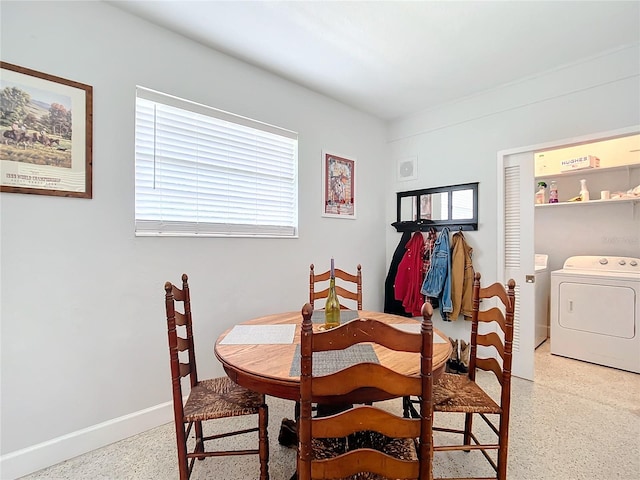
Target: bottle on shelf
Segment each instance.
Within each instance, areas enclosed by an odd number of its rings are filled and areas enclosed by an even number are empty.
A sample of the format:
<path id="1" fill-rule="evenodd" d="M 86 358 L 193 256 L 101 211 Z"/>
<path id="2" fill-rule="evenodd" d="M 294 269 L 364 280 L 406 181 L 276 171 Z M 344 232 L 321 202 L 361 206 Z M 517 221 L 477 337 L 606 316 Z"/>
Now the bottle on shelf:
<path id="1" fill-rule="evenodd" d="M 538 191 L 536 192 L 535 199 L 535 204 L 542 204 L 546 203 L 546 192 L 545 190 L 547 186 L 545 182 L 541 181 L 542 182 L 538 182 Z"/>
<path id="2" fill-rule="evenodd" d="M 558 192 L 557 185 L 555 181 L 551 181 L 550 185 L 549 202 L 550 203 L 558 203 Z"/>
<path id="3" fill-rule="evenodd" d="M 580 200 L 584 202 L 585 201 L 589 201 L 589 192 L 587 188 L 586 181 L 586 179 L 581 179 L 580 181 L 581 185 L 580 196 Z"/>
<path id="4" fill-rule="evenodd" d="M 340 304 L 337 297 L 335 286 L 335 278 L 334 259 L 331 257 L 330 280 L 329 290 L 325 306 L 325 329 L 333 328 L 340 325 Z"/>

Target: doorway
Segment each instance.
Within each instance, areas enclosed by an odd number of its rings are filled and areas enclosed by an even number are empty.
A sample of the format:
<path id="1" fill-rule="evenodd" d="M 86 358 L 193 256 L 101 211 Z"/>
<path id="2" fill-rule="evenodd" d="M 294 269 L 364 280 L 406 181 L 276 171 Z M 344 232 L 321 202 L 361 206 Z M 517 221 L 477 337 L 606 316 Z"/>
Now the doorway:
<path id="1" fill-rule="evenodd" d="M 512 375 L 534 381 L 535 320 L 535 270 L 536 236 L 534 202 L 535 194 L 535 156 L 542 152 L 585 145 L 640 133 L 640 125 L 618 130 L 594 134 L 498 152 L 498 162 L 497 197 L 505 200 L 497 202 L 498 240 L 497 270 L 499 275 L 503 275 L 501 281 L 505 282 L 511 277 L 517 282 L 514 322 L 513 366 Z M 556 264 L 550 262 L 549 268 L 554 270 Z"/>

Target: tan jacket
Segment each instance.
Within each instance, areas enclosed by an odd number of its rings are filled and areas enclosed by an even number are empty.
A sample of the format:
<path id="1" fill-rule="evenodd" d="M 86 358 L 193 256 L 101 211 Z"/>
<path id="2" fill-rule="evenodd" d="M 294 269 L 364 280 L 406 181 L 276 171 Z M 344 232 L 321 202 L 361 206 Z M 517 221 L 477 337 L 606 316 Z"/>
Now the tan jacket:
<path id="1" fill-rule="evenodd" d="M 466 320 L 471 320 L 473 303 L 472 301 L 474 272 L 472 262 L 472 254 L 473 250 L 466 242 L 462 232 L 457 232 L 452 236 L 451 285 L 451 297 L 453 310 L 449 316 L 451 321 L 455 321 L 462 312 Z"/>

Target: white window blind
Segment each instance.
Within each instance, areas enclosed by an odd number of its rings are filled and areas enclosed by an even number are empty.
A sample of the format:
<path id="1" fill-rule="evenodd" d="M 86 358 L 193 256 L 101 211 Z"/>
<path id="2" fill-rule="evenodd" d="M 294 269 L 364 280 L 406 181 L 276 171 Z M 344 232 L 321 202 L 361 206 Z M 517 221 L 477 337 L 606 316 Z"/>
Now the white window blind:
<path id="1" fill-rule="evenodd" d="M 297 133 L 150 90 L 137 87 L 136 107 L 135 220 L 136 235 L 172 235 L 297 237 L 298 207 L 297 182 Z"/>

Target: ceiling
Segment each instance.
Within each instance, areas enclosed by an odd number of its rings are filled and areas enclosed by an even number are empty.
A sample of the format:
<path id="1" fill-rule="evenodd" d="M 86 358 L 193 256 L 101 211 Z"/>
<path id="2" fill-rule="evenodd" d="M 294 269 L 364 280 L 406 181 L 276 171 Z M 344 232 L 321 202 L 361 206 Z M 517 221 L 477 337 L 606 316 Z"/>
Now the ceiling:
<path id="1" fill-rule="evenodd" d="M 485 91 L 614 50 L 640 44 L 640 1 L 634 1 L 270 1 L 107 1 L 113 5 L 149 21 L 382 119 L 394 119 Z"/>

